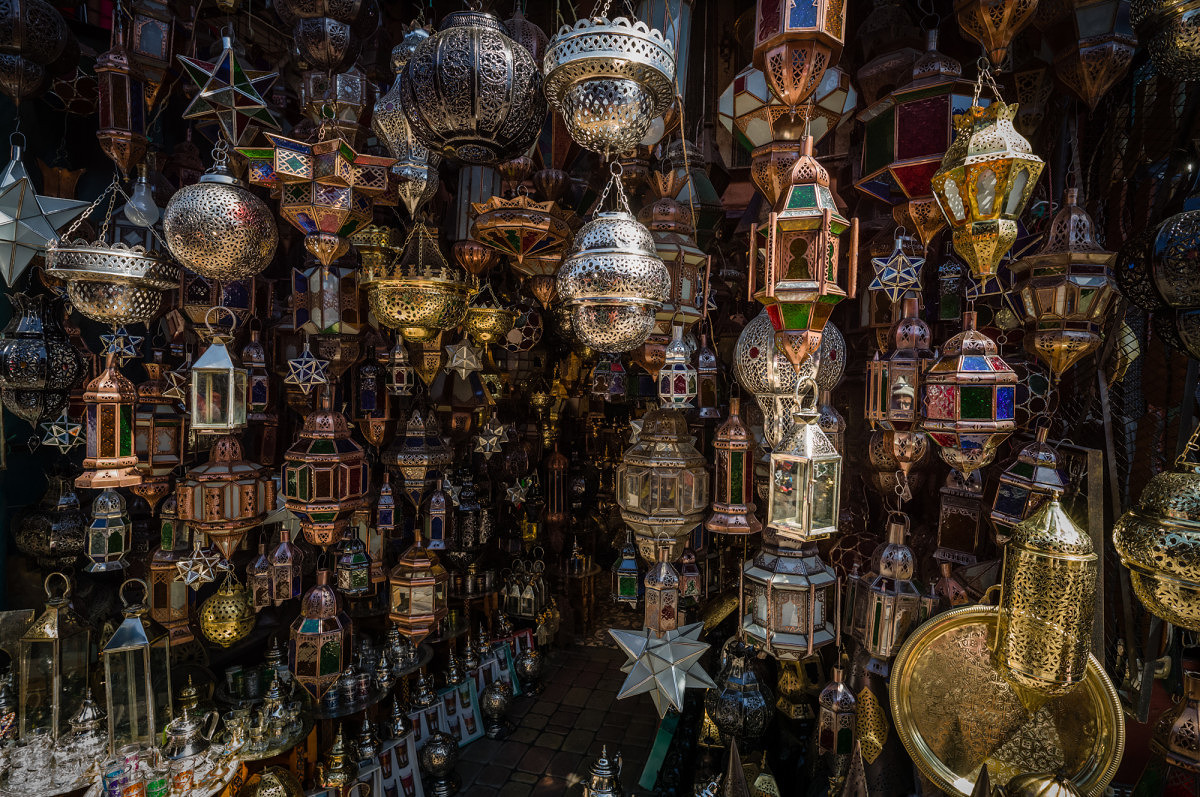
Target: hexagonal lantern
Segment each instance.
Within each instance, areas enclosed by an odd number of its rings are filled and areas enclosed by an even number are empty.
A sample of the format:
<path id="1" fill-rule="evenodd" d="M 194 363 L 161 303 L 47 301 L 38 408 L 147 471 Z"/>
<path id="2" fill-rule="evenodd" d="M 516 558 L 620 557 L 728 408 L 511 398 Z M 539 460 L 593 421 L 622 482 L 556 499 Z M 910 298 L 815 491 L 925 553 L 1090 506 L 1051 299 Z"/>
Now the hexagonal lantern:
<path id="1" fill-rule="evenodd" d="M 774 142 L 798 142 L 806 132 L 818 142 L 827 134 L 849 118 L 857 103 L 858 95 L 845 71 L 836 66 L 827 68 L 811 98 L 812 108 L 807 105 L 797 109 L 795 113 L 772 95 L 763 71 L 750 64 L 737 74 L 718 100 L 718 119 L 744 149 L 753 152 Z"/>
<path id="2" fill-rule="evenodd" d="M 423 546 L 420 533 L 414 543 L 400 558 L 389 574 L 391 603 L 390 616 L 402 634 L 409 638 L 414 644 L 418 644 L 433 632 L 447 615 L 447 592 L 449 576 L 434 552 Z"/>
<path id="3" fill-rule="evenodd" d="M 791 426 L 770 457 L 770 477 L 766 526 L 776 538 L 795 541 L 820 540 L 835 534 L 839 516 L 842 458 L 820 427 L 817 403 L 818 391 L 813 379 L 805 379 L 798 387 L 800 398 Z"/>
<path id="4" fill-rule="evenodd" d="M 675 199 L 684 178 L 675 171 L 654 173 L 652 181 L 659 195 L 657 200 L 645 206 L 638 214 L 638 220 L 650 230 L 656 253 L 666 266 L 671 278 L 669 295 L 655 315 L 655 333 L 662 335 L 670 335 L 672 325 L 681 325 L 685 331 L 702 317 L 700 289 L 709 258 L 695 242 L 692 215 L 686 205 Z"/>
<path id="5" fill-rule="evenodd" d="M 287 508 L 297 516 L 306 539 L 310 544 L 327 547 L 341 539 L 354 513 L 366 505 L 365 498 L 369 482 L 364 450 L 351 436 L 349 423 L 341 413 L 333 409 L 331 392 L 327 387 L 321 396 L 321 407 L 308 415 L 296 441 L 285 455 L 286 462 L 283 468 L 283 491 Z"/>
<path id="6" fill-rule="evenodd" d="M 105 370 L 87 385 L 83 397 L 85 404 L 87 438 L 86 455 L 83 464 L 85 471 L 75 481 L 76 488 L 103 489 L 136 485 L 143 479 L 137 468 L 138 458 L 134 448 L 134 411 L 137 395 L 134 385 L 117 370 L 114 352 L 109 352 Z"/>
<path id="7" fill-rule="evenodd" d="M 134 449 L 138 456 L 138 468 L 142 475 L 142 483 L 133 487 L 131 491 L 147 500 L 153 510 L 160 500 L 170 492 L 171 472 L 183 462 L 185 416 L 180 412 L 178 401 L 164 394 L 169 385 L 163 377 L 165 367 L 162 362 L 162 351 L 156 351 L 152 362 L 143 363 L 149 379 L 137 386 L 138 402 L 134 416 Z"/>
<path id="8" fill-rule="evenodd" d="M 336 683 L 349 659 L 354 626 L 342 607 L 341 598 L 329 583 L 329 570 L 317 569 L 316 584 L 306 592 L 301 602 L 300 612 L 291 625 L 288 650 L 289 668 L 298 683 L 318 700 Z"/>
<path id="9" fill-rule="evenodd" d="M 214 441 L 209 462 L 189 469 L 176 488 L 178 519 L 189 524 L 193 532 L 205 534 L 220 550 L 226 560 L 230 560 L 249 530 L 261 524 L 275 505 L 275 483 L 266 467 L 243 459 L 241 443 L 234 436 L 228 435 Z"/>
<path id="10" fill-rule="evenodd" d="M 431 410 L 426 421 L 419 410 L 414 409 L 403 437 L 397 436 L 390 447 L 381 454 L 381 461 L 400 475 L 404 491 L 414 507 L 418 507 L 426 490 L 453 460 L 453 451 L 440 436 L 436 422 L 436 414 Z"/>
<path id="11" fill-rule="evenodd" d="M 844 43 L 846 3 L 842 0 L 759 0 L 756 7 L 754 51 L 753 55 L 754 65 L 764 72 L 774 95 L 790 109 L 796 109 L 808 98 L 820 83 L 826 68 L 837 63 Z"/>

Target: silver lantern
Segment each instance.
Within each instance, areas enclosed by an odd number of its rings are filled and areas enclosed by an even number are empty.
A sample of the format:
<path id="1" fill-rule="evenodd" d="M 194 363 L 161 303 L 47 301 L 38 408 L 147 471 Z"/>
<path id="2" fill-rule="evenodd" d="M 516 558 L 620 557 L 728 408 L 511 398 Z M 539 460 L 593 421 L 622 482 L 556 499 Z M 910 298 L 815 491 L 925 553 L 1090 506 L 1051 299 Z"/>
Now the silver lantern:
<path id="1" fill-rule="evenodd" d="M 529 51 L 508 37 L 500 20 L 493 14 L 480 11 L 462 11 L 446 15 L 441 30 L 419 45 L 407 63 L 401 82 L 404 112 L 414 133 L 432 149 L 453 160 L 475 164 L 491 164 L 509 160 L 530 150 L 546 118 L 546 105 L 542 90 L 542 76 Z"/>
<path id="2" fill-rule="evenodd" d="M 545 93 L 550 105 L 561 114 L 571 138 L 585 148 L 609 157 L 632 150 L 642 141 L 654 120 L 667 112 L 675 99 L 675 54 L 673 46 L 660 32 L 639 21 L 633 22 L 623 17 L 610 20 L 604 17 L 578 20 L 574 26 L 564 25 L 552 39 L 543 64 L 546 76 Z"/>

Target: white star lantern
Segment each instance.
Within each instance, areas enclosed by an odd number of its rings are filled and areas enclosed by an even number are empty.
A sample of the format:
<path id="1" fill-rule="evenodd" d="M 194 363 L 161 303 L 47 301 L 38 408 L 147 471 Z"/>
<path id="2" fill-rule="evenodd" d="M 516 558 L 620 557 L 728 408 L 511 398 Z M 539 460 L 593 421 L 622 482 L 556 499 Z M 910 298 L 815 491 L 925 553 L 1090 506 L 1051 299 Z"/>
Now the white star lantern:
<path id="1" fill-rule="evenodd" d="M 483 365 L 480 349 L 472 346 L 465 339 L 459 343 L 446 346 L 447 360 L 444 370 L 457 374 L 460 379 L 466 380 L 470 374 L 482 370 Z"/>
<path id="2" fill-rule="evenodd" d="M 474 452 L 483 454 L 485 459 L 489 459 L 501 450 L 502 445 L 509 440 L 507 430 L 494 416 L 489 418 L 475 439 Z"/>
<path id="3" fill-rule="evenodd" d="M 925 262 L 925 258 L 909 256 L 903 249 L 898 240 L 892 253 L 885 257 L 872 258 L 871 262 L 876 275 L 869 286 L 870 290 L 883 291 L 893 303 L 899 301 L 906 292 L 913 291 L 919 292 L 921 288 L 920 272 Z"/>
<path id="4" fill-rule="evenodd" d="M 13 144 L 11 151 L 11 160 L 0 175 L 0 273 L 10 288 L 26 269 L 30 261 L 50 243 L 58 240 L 57 229 L 78 215 L 87 206 L 88 202 L 38 195 L 21 160 L 23 149 Z"/>
<path id="5" fill-rule="evenodd" d="M 60 452 L 65 454 L 83 441 L 81 423 L 72 423 L 65 409 L 56 420 L 41 423 L 40 427 L 45 433 L 41 441 L 42 444 L 57 448 Z"/>
<path id="6" fill-rule="evenodd" d="M 204 584 L 215 580 L 217 572 L 221 570 L 226 570 L 230 568 L 215 549 L 207 549 L 196 547 L 190 556 L 176 562 L 179 573 L 176 580 L 181 580 L 193 590 L 198 590 Z"/>
<path id="7" fill-rule="evenodd" d="M 679 629 L 669 631 L 660 637 L 650 630 L 634 631 L 609 629 L 609 633 L 629 659 L 621 669 L 628 674 L 617 699 L 646 692 L 650 693 L 660 717 L 664 717 L 669 709 L 681 710 L 685 688 L 716 688 L 716 685 L 699 664 L 700 658 L 711 645 L 698 641 L 704 623 L 695 623 Z"/>

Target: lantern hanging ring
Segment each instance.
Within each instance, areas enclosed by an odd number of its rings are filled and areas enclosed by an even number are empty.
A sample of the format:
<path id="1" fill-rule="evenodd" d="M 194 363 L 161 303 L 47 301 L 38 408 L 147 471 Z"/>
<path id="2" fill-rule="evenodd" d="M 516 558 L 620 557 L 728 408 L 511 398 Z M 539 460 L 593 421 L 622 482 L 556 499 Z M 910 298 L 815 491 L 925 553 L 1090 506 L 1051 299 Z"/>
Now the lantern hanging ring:
<path id="1" fill-rule="evenodd" d="M 48 597 L 55 597 L 51 591 L 51 580 L 56 576 L 63 581 L 64 589 L 61 596 L 57 596 L 64 600 L 70 597 L 72 590 L 71 579 L 62 572 L 55 571 L 48 574 L 44 580 L 44 589 Z"/>
<path id="2" fill-rule="evenodd" d="M 19 123 L 20 119 L 18 115 L 17 124 L 17 128 L 10 134 L 9 139 L 10 146 L 20 146 L 23 149 L 26 145 L 26 137 L 19 130 Z M 16 142 L 19 136 L 20 141 L 19 145 Z"/>
<path id="3" fill-rule="evenodd" d="M 210 321 L 210 317 L 215 311 L 219 315 L 222 311 L 230 316 L 231 322 L 231 327 L 236 326 L 237 322 L 237 316 L 232 310 L 222 305 L 216 305 L 207 310 L 204 317 L 204 322 L 207 330 L 212 336 L 217 334 Z"/>
<path id="4" fill-rule="evenodd" d="M 1181 467 L 1189 463 L 1188 454 L 1194 455 L 1200 454 L 1200 424 L 1193 431 L 1188 440 L 1184 448 L 1175 460 L 1176 467 Z"/>
<path id="5" fill-rule="evenodd" d="M 143 605 L 149 594 L 149 589 L 147 584 L 143 579 L 137 578 L 131 578 L 123 582 L 120 587 L 118 593 L 124 607 Z M 132 584 L 139 585 L 143 588 L 142 600 L 132 603 L 125 599 L 125 594 L 126 588 Z"/>

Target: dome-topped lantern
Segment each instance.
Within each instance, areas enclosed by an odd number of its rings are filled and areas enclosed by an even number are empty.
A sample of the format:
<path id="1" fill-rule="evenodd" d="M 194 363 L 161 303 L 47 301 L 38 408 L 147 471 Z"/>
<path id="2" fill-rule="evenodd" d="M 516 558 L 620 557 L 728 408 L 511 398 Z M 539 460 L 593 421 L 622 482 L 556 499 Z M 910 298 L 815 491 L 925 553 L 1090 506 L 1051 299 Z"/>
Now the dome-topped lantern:
<path id="1" fill-rule="evenodd" d="M 764 73 L 775 96 L 795 114 L 820 84 L 826 69 L 838 62 L 844 44 L 846 3 L 841 0 L 807 0 L 784 2 L 780 0 L 758 0 L 756 13 L 753 64 Z"/>
<path id="2" fill-rule="evenodd" d="M 138 458 L 134 443 L 134 413 L 137 400 L 137 392 L 133 384 L 117 370 L 115 352 L 109 351 L 105 370 L 87 385 L 83 398 L 86 408 L 87 448 L 83 465 L 86 471 L 75 480 L 75 487 L 98 489 L 139 485 L 142 481 L 141 473 L 137 470 Z"/>
<path id="3" fill-rule="evenodd" d="M 620 17 L 611 20 L 599 16 L 578 20 L 573 26 L 564 25 L 552 39 L 543 64 L 546 74 L 545 93 L 549 104 L 560 113 L 572 139 L 585 148 L 609 158 L 631 151 L 642 142 L 655 119 L 666 113 L 675 100 L 675 54 L 673 45 L 661 33 L 642 22 Z"/>
<path id="4" fill-rule="evenodd" d="M 275 484 L 267 468 L 243 459 L 241 443 L 230 434 L 214 440 L 208 463 L 191 468 L 176 487 L 178 519 L 188 523 L 193 531 L 205 534 L 218 548 L 226 560 L 230 560 L 249 530 L 260 525 L 275 506 Z"/>
<path id="5" fill-rule="evenodd" d="M 440 30 L 418 45 L 407 62 L 401 83 L 404 113 L 413 133 L 434 151 L 450 159 L 470 164 L 492 164 L 506 161 L 526 153 L 534 143 L 546 117 L 546 102 L 542 90 L 542 75 L 530 52 L 509 37 L 502 23 L 494 14 L 481 11 L 461 11 L 446 15 Z"/>

